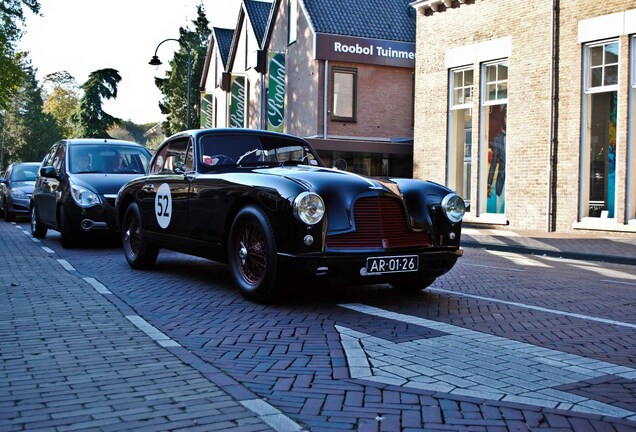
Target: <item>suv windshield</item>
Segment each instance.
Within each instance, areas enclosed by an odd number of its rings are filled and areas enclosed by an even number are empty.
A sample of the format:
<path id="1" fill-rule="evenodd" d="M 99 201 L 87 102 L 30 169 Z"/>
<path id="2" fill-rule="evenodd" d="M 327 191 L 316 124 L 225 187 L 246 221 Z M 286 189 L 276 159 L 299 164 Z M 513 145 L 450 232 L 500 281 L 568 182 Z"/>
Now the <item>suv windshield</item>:
<path id="1" fill-rule="evenodd" d="M 69 171 L 74 174 L 87 173 L 118 173 L 141 174 L 145 173 L 149 163 L 150 156 L 146 148 L 112 144 L 102 144 L 100 145 L 75 145 L 69 146 Z"/>

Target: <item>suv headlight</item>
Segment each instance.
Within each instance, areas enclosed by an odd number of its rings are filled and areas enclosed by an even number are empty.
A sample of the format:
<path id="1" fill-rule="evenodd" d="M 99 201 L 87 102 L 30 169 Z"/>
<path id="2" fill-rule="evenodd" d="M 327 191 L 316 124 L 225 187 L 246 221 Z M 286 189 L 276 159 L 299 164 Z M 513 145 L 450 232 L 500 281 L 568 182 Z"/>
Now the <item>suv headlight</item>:
<path id="1" fill-rule="evenodd" d="M 296 197 L 293 204 L 293 211 L 296 218 L 309 225 L 313 225 L 318 223 L 322 220 L 325 210 L 324 202 L 320 196 L 313 192 L 303 192 Z"/>
<path id="2" fill-rule="evenodd" d="M 461 221 L 465 213 L 465 203 L 461 197 L 454 193 L 450 193 L 444 197 L 441 203 L 442 208 L 447 219 L 451 222 L 456 223 Z"/>
<path id="3" fill-rule="evenodd" d="M 25 192 L 23 190 L 19 189 L 9 189 L 9 194 L 14 198 L 18 199 L 22 199 L 27 198 L 27 196 Z"/>
<path id="4" fill-rule="evenodd" d="M 81 207 L 86 208 L 101 204 L 101 201 L 98 195 L 94 192 L 86 188 L 76 185 L 71 185 L 71 194 L 73 198 L 77 205 Z"/>

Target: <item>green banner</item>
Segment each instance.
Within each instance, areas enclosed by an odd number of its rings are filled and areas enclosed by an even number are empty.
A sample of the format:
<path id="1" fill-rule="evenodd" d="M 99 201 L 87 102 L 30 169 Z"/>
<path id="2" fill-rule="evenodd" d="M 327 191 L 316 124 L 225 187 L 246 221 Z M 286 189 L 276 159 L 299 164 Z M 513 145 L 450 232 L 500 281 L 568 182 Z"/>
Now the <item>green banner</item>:
<path id="1" fill-rule="evenodd" d="M 241 128 L 245 127 L 246 89 L 244 76 L 233 76 L 230 92 L 230 111 L 229 126 L 232 128 Z"/>
<path id="2" fill-rule="evenodd" d="M 211 128 L 215 126 L 214 121 L 215 114 L 214 111 L 214 99 L 212 95 L 203 93 L 201 95 L 200 127 L 203 128 Z"/>
<path id="3" fill-rule="evenodd" d="M 286 71 L 285 64 L 285 57 L 283 53 L 270 53 L 268 90 L 267 111 L 267 129 L 273 131 L 284 132 L 284 116 Z"/>

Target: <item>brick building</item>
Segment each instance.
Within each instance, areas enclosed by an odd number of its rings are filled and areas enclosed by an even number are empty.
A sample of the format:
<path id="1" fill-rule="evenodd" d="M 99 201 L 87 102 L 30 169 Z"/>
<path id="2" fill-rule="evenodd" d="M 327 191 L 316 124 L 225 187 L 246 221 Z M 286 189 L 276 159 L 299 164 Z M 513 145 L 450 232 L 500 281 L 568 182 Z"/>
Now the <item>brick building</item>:
<path id="1" fill-rule="evenodd" d="M 272 3 L 249 0 L 243 0 L 227 64 L 224 71 L 225 83 L 212 83 L 212 71 L 206 70 L 207 79 L 201 84 L 205 94 L 213 93 L 217 85 L 229 93 L 227 119 L 227 126 L 241 126 L 232 122 L 234 94 L 243 96 L 244 109 L 239 113 L 243 115 L 245 127 L 274 130 L 303 136 L 317 149 L 325 164 L 369 175 L 412 176 L 415 45 L 415 11 L 406 0 L 365 0 L 353 3 L 333 0 L 276 0 Z M 238 81 L 245 88 L 241 93 L 234 83 Z M 208 62 L 209 68 L 215 67 L 214 62 Z M 269 13 L 264 20 L 265 9 Z"/>
<path id="2" fill-rule="evenodd" d="M 227 120 L 228 94 L 222 87 L 224 72 L 227 68 L 230 49 L 234 34 L 234 29 L 214 28 L 212 30 L 206 58 L 206 62 L 203 70 L 200 87 L 208 90 L 201 93 L 201 101 L 200 124 L 202 128 L 223 127 L 227 127 Z"/>
<path id="3" fill-rule="evenodd" d="M 578 229 L 636 232 L 636 163 L 634 139 L 636 115 L 636 11 L 633 0 L 579 1 L 475 0 L 420 0 L 412 3 L 417 12 L 417 52 L 415 112 L 414 176 L 438 181 L 457 190 L 471 206 L 465 221 L 487 224 L 506 224 L 515 229 L 570 231 Z"/>

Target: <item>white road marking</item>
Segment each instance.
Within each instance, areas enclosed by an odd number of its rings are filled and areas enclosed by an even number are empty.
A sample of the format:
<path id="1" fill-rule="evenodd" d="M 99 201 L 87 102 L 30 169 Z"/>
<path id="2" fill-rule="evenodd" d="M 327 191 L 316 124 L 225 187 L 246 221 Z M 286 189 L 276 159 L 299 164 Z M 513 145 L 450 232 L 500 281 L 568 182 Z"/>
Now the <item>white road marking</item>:
<path id="1" fill-rule="evenodd" d="M 55 252 L 55 251 L 45 246 L 42 246 L 42 249 L 46 252 L 50 254 L 56 253 Z"/>
<path id="2" fill-rule="evenodd" d="M 597 317 L 553 309 L 546 308 L 527 304 L 502 300 L 494 298 L 470 294 L 454 291 L 437 288 L 428 288 L 429 291 L 441 292 L 442 293 L 481 300 L 509 305 L 544 312 L 565 316 L 571 317 L 623 327 L 636 329 L 636 324 Z"/>
<path id="3" fill-rule="evenodd" d="M 84 277 L 83 279 L 97 290 L 99 293 L 104 294 L 112 294 L 105 286 L 95 279 L 90 277 Z"/>
<path id="4" fill-rule="evenodd" d="M 173 340 L 146 321 L 138 315 L 126 315 L 126 318 L 130 321 L 137 327 L 162 346 L 166 347 L 171 346 L 182 346 Z"/>
<path id="5" fill-rule="evenodd" d="M 63 259 L 57 259 L 57 260 L 63 267 L 65 269 L 68 271 L 75 271 L 76 269 L 67 261 Z"/>
<path id="6" fill-rule="evenodd" d="M 512 271 L 519 272 L 524 272 L 524 270 L 522 269 L 511 268 L 505 267 L 501 267 L 486 265 L 479 264 L 467 263 L 462 261 L 460 265 L 465 266 L 480 267 L 492 269 L 496 269 Z"/>
<path id="7" fill-rule="evenodd" d="M 239 401 L 244 407 L 258 415 L 261 420 L 262 420 L 275 430 L 281 432 L 286 432 L 301 431 L 303 428 L 276 408 L 265 401 L 260 399 L 252 399 L 250 400 L 243 400 Z"/>
<path id="8" fill-rule="evenodd" d="M 395 320 L 439 331 L 446 335 L 399 343 L 392 342 L 340 326 L 336 326 L 347 360 L 351 377 L 394 385 L 502 401 L 514 402 L 636 420 L 635 412 L 565 391 L 557 390 L 558 386 L 610 375 L 632 380 L 636 379 L 636 369 L 621 366 L 555 350 L 545 348 L 422 318 L 397 313 L 361 304 L 341 304 L 344 308 L 387 319 Z"/>
<path id="9" fill-rule="evenodd" d="M 632 286 L 636 286 L 636 282 L 626 282 L 614 280 L 610 280 L 604 279 L 605 280 L 601 280 L 601 282 L 605 282 L 621 284 L 626 285 Z"/>

